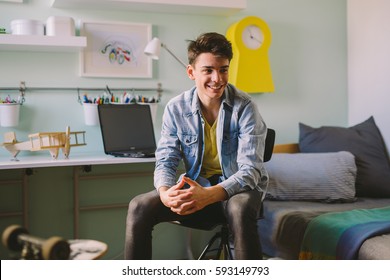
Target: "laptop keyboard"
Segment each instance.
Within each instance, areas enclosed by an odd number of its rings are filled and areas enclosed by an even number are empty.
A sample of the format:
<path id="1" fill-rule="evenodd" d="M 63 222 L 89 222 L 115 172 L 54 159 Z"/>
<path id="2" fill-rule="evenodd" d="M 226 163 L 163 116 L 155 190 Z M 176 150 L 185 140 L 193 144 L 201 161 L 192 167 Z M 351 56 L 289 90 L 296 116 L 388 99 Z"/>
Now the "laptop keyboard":
<path id="1" fill-rule="evenodd" d="M 155 156 L 154 153 L 150 154 L 146 154 L 142 152 L 127 152 L 129 153 L 125 152 L 127 153 L 113 154 L 117 157 L 125 157 L 136 158 L 153 157 Z"/>

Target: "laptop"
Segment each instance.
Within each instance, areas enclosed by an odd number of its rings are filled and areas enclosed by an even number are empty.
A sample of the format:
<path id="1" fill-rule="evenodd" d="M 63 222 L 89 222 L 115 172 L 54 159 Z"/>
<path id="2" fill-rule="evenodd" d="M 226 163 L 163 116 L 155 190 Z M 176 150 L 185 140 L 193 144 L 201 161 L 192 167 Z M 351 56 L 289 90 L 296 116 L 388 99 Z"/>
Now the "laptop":
<path id="1" fill-rule="evenodd" d="M 132 104 L 125 104 L 121 105 L 111 104 L 103 104 L 98 106 L 99 121 L 101 130 L 104 149 L 105 154 L 111 155 L 117 157 L 136 157 L 140 158 L 145 157 L 154 157 L 156 148 L 155 138 L 150 106 L 146 105 Z"/>

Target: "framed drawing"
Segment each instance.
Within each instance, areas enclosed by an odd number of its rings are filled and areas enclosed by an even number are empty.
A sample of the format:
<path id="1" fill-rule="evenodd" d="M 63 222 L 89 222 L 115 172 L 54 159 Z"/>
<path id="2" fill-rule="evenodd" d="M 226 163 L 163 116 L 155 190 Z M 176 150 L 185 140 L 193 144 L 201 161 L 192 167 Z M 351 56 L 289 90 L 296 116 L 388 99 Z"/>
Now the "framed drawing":
<path id="1" fill-rule="evenodd" d="M 82 22 L 80 24 L 80 36 L 85 36 L 87 39 L 87 47 L 82 50 L 80 54 L 80 75 L 86 77 L 102 77 L 125 78 L 148 78 L 152 77 L 152 61 L 143 52 L 146 45 L 151 39 L 151 24 L 139 23 L 113 22 Z"/>

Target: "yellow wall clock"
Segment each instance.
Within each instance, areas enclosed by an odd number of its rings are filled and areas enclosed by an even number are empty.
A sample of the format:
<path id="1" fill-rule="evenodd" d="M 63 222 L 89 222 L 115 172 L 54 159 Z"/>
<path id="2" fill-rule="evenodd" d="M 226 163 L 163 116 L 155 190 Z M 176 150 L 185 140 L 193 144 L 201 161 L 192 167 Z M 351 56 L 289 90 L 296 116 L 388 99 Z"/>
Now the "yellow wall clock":
<path id="1" fill-rule="evenodd" d="M 272 92 L 274 91 L 271 69 L 268 56 L 268 52 L 271 42 L 271 33 L 267 24 L 260 18 L 253 16 L 248 16 L 230 26 L 227 31 L 226 36 L 228 40 L 232 43 L 233 53 L 233 57 L 230 64 L 229 71 L 229 81 L 240 89 L 249 93 Z"/>

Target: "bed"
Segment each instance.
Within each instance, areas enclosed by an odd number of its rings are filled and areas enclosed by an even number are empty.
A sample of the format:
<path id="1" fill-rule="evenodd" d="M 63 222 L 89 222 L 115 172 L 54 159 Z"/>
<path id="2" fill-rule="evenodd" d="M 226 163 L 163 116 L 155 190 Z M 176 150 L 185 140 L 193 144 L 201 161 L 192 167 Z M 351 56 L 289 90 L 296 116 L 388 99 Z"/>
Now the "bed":
<path id="1" fill-rule="evenodd" d="M 385 207 L 390 205 L 390 199 L 359 198 L 356 202 L 352 203 L 338 204 L 326 204 L 317 202 L 299 201 L 265 201 L 264 206 L 264 219 L 259 221 L 259 231 L 264 254 L 270 257 L 275 257 L 285 259 L 341 259 L 337 254 L 333 255 L 301 256 L 301 247 L 303 243 L 306 228 L 311 220 L 323 214 L 328 213 L 344 211 L 348 211 L 356 209 L 375 209 Z M 390 230 L 387 234 L 380 234 L 365 240 L 361 245 L 359 250 L 355 251 L 358 255 L 354 255 L 349 259 L 385 259 L 390 260 Z"/>
<path id="2" fill-rule="evenodd" d="M 270 178 L 267 196 L 264 202 L 264 217 L 258 223 L 259 232 L 264 254 L 270 257 L 286 259 L 385 259 L 390 260 L 390 166 L 387 151 L 375 122 L 372 117 L 366 121 L 351 128 L 331 127 L 314 128 L 301 124 L 299 143 L 279 145 L 275 146 L 273 158 L 266 165 Z"/>

